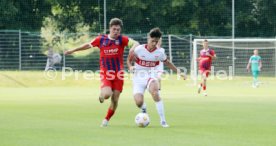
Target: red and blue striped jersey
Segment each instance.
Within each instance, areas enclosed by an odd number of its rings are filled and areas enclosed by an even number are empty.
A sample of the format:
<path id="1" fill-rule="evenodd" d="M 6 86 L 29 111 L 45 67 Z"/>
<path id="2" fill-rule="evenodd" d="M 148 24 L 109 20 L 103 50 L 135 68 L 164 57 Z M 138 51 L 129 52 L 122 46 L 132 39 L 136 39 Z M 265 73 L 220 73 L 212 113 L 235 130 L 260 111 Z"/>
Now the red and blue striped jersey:
<path id="1" fill-rule="evenodd" d="M 108 37 L 108 35 L 100 35 L 95 38 L 95 39 L 91 41 L 90 45 L 94 47 L 98 47 L 100 50 L 100 57 L 99 62 L 100 66 L 100 70 L 105 71 L 113 71 L 117 72 L 124 69 L 123 56 L 124 52 L 124 48 L 128 45 L 128 41 L 129 41 L 128 37 L 122 35 L 118 36 L 118 38 L 114 40 Z"/>
<path id="2" fill-rule="evenodd" d="M 214 56 L 216 54 L 214 50 L 209 48 L 208 50 L 203 49 L 200 51 L 200 55 L 199 66 L 202 67 L 206 68 L 210 68 L 212 63 L 212 59 L 211 57 L 206 55 L 207 54 L 211 54 L 209 55 Z"/>

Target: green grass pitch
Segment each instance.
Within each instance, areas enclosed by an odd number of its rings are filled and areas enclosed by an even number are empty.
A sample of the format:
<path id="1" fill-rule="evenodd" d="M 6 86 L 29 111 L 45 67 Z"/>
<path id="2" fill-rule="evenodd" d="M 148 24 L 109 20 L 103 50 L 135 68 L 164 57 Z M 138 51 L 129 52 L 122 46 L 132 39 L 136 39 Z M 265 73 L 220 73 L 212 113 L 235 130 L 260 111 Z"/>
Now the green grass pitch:
<path id="1" fill-rule="evenodd" d="M 14 72 L 2 71 L 0 74 L 0 146 L 112 146 L 169 146 L 272 146 L 276 145 L 276 78 L 260 77 L 261 85 L 258 89 L 253 89 L 250 85 L 251 81 L 251 77 L 238 77 L 233 80 L 210 80 L 207 87 L 208 93 L 208 97 L 204 97 L 196 93 L 196 88 L 191 85 L 191 81 L 179 81 L 173 76 L 168 80 L 162 82 L 162 96 L 165 106 L 166 119 L 171 128 L 162 128 L 159 124 L 159 118 L 153 101 L 147 92 L 145 100 L 147 104 L 151 122 L 149 126 L 145 128 L 140 128 L 135 126 L 134 119 L 139 110 L 135 105 L 132 96 L 132 86 L 129 80 L 125 81 L 124 90 L 120 98 L 118 109 L 109 124 L 108 128 L 100 128 L 100 124 L 106 113 L 110 100 L 101 105 L 98 101 L 99 87 L 99 81 L 79 79 L 78 81 L 71 77 L 61 81 L 59 72 L 56 80 L 51 81 L 45 79 L 42 72 Z"/>

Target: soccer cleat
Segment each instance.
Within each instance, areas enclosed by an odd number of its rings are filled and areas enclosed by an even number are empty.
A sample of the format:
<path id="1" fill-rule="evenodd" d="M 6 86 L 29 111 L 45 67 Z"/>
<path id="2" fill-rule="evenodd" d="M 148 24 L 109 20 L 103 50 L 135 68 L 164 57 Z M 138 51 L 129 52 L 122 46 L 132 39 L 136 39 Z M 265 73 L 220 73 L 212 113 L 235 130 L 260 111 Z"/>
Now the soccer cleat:
<path id="1" fill-rule="evenodd" d="M 207 96 L 207 92 L 204 92 L 203 95 L 206 96 Z"/>
<path id="2" fill-rule="evenodd" d="M 198 85 L 198 94 L 200 94 L 201 90 L 201 85 Z"/>
<path id="3" fill-rule="evenodd" d="M 256 88 L 260 87 L 259 86 L 259 82 L 256 82 L 255 85 Z"/>
<path id="4" fill-rule="evenodd" d="M 104 97 L 99 97 L 99 102 L 102 103 L 104 102 Z"/>
<path id="5" fill-rule="evenodd" d="M 165 122 L 167 121 L 161 121 L 160 123 L 163 128 L 168 128 L 170 126 Z"/>
<path id="6" fill-rule="evenodd" d="M 147 112 L 146 108 L 141 108 L 141 113 L 147 113 Z"/>
<path id="7" fill-rule="evenodd" d="M 108 125 L 108 120 L 105 119 L 101 122 L 103 123 L 99 126 L 102 127 L 107 127 Z"/>

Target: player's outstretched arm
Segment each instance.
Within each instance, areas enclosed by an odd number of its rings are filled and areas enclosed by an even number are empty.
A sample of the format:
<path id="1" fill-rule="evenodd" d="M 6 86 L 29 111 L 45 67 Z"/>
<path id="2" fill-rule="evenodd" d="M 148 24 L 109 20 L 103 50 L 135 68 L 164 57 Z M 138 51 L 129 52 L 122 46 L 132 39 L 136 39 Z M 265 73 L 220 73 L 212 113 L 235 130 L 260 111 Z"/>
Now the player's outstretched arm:
<path id="1" fill-rule="evenodd" d="M 129 54 L 127 58 L 127 65 L 130 72 L 133 72 L 134 68 L 133 64 L 132 66 L 134 59 L 135 61 L 134 49 L 136 48 L 132 48 L 129 50 Z"/>
<path id="2" fill-rule="evenodd" d="M 86 43 L 88 44 L 85 44 L 77 48 L 70 50 L 65 51 L 64 54 L 67 55 L 71 54 L 75 52 L 89 49 L 91 47 L 90 44 Z"/>
<path id="3" fill-rule="evenodd" d="M 212 59 L 216 59 L 217 57 L 215 53 L 212 57 Z"/>
<path id="4" fill-rule="evenodd" d="M 262 67 L 262 61 L 260 59 L 259 64 L 259 71 L 261 71 Z"/>
<path id="5" fill-rule="evenodd" d="M 167 60 L 163 62 L 165 63 L 164 64 L 170 68 L 171 69 L 178 74 L 183 77 L 183 78 L 185 81 L 187 77 L 185 73 L 182 73 L 180 69 L 176 69 L 178 68 L 172 63 L 168 60 Z"/>
<path id="6" fill-rule="evenodd" d="M 135 69 L 134 68 L 132 64 L 135 59 L 134 51 L 135 49 L 139 44 L 138 42 L 132 39 L 129 39 L 128 46 L 129 48 L 130 46 L 129 54 L 127 60 L 127 65 L 129 69 L 130 73 L 131 72 Z"/>
<path id="7" fill-rule="evenodd" d="M 249 73 L 250 70 L 250 66 L 251 58 L 250 58 L 246 68 Z"/>
<path id="8" fill-rule="evenodd" d="M 131 38 L 129 38 L 128 45 L 127 45 L 130 49 L 134 48 L 133 49 L 137 47 L 139 44 L 140 43 L 136 41 Z"/>
<path id="9" fill-rule="evenodd" d="M 212 60 L 217 58 L 216 54 L 213 54 L 213 55 L 209 53 L 205 54 L 210 57 L 211 57 Z"/>

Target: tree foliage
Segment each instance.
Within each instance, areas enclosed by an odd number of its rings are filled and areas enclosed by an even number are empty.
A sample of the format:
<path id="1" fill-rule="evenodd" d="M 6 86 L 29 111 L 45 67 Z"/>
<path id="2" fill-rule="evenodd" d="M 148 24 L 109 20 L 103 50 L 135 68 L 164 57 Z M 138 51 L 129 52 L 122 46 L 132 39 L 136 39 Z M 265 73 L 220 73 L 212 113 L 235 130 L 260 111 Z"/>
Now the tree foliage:
<path id="1" fill-rule="evenodd" d="M 162 29 L 164 33 L 183 34 L 191 34 L 205 36 L 209 35 L 226 36 L 230 36 L 232 28 L 232 13 L 231 15 L 232 3 L 228 0 L 142 0 L 107 0 L 107 21 L 114 17 L 120 17 L 124 22 L 124 33 L 144 33 L 148 32 L 150 28 L 158 26 Z M 43 26 L 45 29 L 45 22 L 50 20 L 54 22 L 58 31 L 63 32 L 79 32 L 78 27 L 89 27 L 89 31 L 96 32 L 103 32 L 103 0 L 19 0 L 0 0 L 0 29 L 19 29 L 31 31 L 40 31 Z M 237 37 L 270 37 L 275 35 L 276 31 L 276 0 L 235 0 L 235 31 Z"/>

